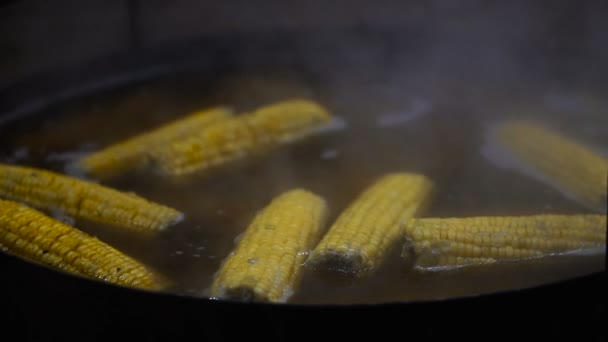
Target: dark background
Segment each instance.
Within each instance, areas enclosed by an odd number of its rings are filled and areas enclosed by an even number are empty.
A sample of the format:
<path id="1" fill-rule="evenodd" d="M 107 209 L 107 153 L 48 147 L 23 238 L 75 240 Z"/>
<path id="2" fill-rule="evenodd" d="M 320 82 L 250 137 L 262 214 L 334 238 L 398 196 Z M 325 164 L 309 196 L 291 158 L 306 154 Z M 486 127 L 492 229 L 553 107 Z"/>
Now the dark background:
<path id="1" fill-rule="evenodd" d="M 0 88 L 33 73 L 78 65 L 100 58 L 126 52 L 161 46 L 171 42 L 191 40 L 201 36 L 230 33 L 258 33 L 301 32 L 362 31 L 415 32 L 421 43 L 420 48 L 441 67 L 449 68 L 472 61 L 467 56 L 481 56 L 477 62 L 492 63 L 491 68 L 501 67 L 510 61 L 536 68 L 570 69 L 580 74 L 581 62 L 585 65 L 586 77 L 595 78 L 600 70 L 605 73 L 604 61 L 608 56 L 605 40 L 608 36 L 607 1 L 580 1 L 564 0 L 544 1 L 450 0 L 413 1 L 381 0 L 377 1 L 355 0 L 325 1 L 321 0 L 265 1 L 230 0 L 226 1 L 167 0 L 14 0 L 4 2 L 0 10 Z M 553 60 L 558 57 L 570 59 L 557 66 Z"/>

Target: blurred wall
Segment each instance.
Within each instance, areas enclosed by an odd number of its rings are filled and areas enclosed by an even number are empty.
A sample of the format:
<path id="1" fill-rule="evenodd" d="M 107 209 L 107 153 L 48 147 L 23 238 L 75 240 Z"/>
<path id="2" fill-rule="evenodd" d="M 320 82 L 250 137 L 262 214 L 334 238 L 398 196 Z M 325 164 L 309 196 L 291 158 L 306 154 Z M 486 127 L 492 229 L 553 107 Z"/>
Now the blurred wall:
<path id="1" fill-rule="evenodd" d="M 428 47 L 440 67 L 444 60 L 456 61 L 467 58 L 474 53 L 502 54 L 501 49 L 513 49 L 524 58 L 529 57 L 531 62 L 542 66 L 552 54 L 570 55 L 575 62 L 579 56 L 590 56 L 599 63 L 608 57 L 604 45 L 608 38 L 607 1 L 582 1 L 562 0 L 544 1 L 450 0 L 408 1 L 386 0 L 347 0 L 325 1 L 321 0 L 263 1 L 234 0 L 214 1 L 185 0 L 14 0 L 4 2 L 0 7 L 0 88 L 33 73 L 79 64 L 117 53 L 220 32 L 244 32 L 259 31 L 271 33 L 283 30 L 321 32 L 356 28 L 372 30 L 406 30 L 414 28 L 429 32 Z M 500 63 L 500 57 L 491 63 Z"/>

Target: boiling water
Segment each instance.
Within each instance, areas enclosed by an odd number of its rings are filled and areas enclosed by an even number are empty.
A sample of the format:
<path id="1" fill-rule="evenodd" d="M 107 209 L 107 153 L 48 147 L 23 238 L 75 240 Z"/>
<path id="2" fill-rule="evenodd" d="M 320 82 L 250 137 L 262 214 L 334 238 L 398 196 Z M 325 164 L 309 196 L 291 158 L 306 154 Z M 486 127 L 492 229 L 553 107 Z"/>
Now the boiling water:
<path id="1" fill-rule="evenodd" d="M 88 222 L 75 221 L 74 225 L 172 278 L 177 285 L 167 291 L 203 297 L 222 261 L 234 247 L 234 239 L 244 231 L 255 214 L 275 196 L 294 187 L 306 188 L 324 197 L 330 205 L 330 222 L 367 186 L 384 173 L 399 171 L 421 172 L 433 179 L 439 189 L 426 217 L 460 217 L 478 215 L 517 215 L 551 213 L 593 213 L 589 209 L 563 196 L 559 191 L 510 170 L 496 168 L 481 153 L 485 128 L 497 120 L 528 113 L 603 153 L 608 149 L 608 114 L 593 90 L 554 89 L 543 84 L 528 86 L 525 90 L 507 87 L 487 89 L 453 81 L 442 83 L 402 78 L 399 82 L 365 77 L 306 77 L 293 70 L 252 70 L 212 77 L 202 72 L 179 73 L 145 82 L 139 82 L 52 105 L 26 118 L 0 125 L 0 158 L 4 162 L 41 167 L 63 172 L 66 164 L 80 156 L 182 116 L 194 110 L 216 105 L 230 105 L 238 112 L 292 97 L 312 98 L 325 106 L 343 123 L 333 130 L 281 148 L 264 157 L 186 182 L 175 183 L 146 172 L 103 183 L 123 191 L 132 191 L 148 199 L 176 208 L 186 214 L 186 220 L 156 237 L 144 237 Z M 604 269 L 604 254 L 554 256 L 531 261 L 432 273 L 419 273 L 399 256 L 400 246 L 396 245 L 381 269 L 368 279 L 354 280 L 306 271 L 301 285 L 289 302 L 296 303 L 361 303 L 434 299 L 474 295 L 533 286 L 591 273 Z"/>

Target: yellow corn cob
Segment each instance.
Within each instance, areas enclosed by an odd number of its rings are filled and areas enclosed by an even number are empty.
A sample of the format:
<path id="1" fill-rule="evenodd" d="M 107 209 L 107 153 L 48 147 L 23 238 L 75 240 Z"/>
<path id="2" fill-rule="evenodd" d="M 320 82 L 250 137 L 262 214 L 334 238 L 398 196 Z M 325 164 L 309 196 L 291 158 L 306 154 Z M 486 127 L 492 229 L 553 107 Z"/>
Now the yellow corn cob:
<path id="1" fill-rule="evenodd" d="M 419 214 L 429 201 L 433 186 L 432 182 L 423 175 L 403 173 L 386 175 L 368 189 L 342 213 L 312 253 L 307 263 L 316 268 L 322 266 L 329 269 L 358 276 L 364 276 L 374 271 L 382 262 L 389 250 L 398 239 L 405 223 L 415 215 Z"/>
<path id="2" fill-rule="evenodd" d="M 130 139 L 110 146 L 100 151 L 94 153 L 76 162 L 71 168 L 82 171 L 97 178 L 104 179 L 112 177 L 128 171 L 144 168 L 147 164 L 149 154 L 155 149 L 175 140 L 182 139 L 190 135 L 198 133 L 207 126 L 230 117 L 231 113 L 227 108 L 213 108 L 208 110 L 200 111 L 186 117 L 170 123 L 150 132 L 138 135 Z"/>
<path id="3" fill-rule="evenodd" d="M 208 127 L 199 133 L 187 139 L 176 141 L 153 153 L 151 158 L 162 174 L 177 176 L 189 174 L 198 171 L 202 171 L 253 155 L 275 147 L 284 142 L 294 140 L 312 132 L 330 122 L 330 116 L 326 110 L 313 102 L 302 100 L 290 100 L 259 109 L 251 113 L 218 122 Z"/>
<path id="4" fill-rule="evenodd" d="M 248 121 L 250 126 L 258 140 L 269 139 L 275 143 L 288 142 L 300 139 L 304 136 L 312 133 L 321 125 L 327 124 L 330 120 L 330 116 L 328 112 L 318 104 L 314 102 L 305 100 L 288 100 L 261 108 L 250 114 L 244 116 L 243 119 Z"/>
<path id="5" fill-rule="evenodd" d="M 244 120 L 233 118 L 215 124 L 202 131 L 199 135 L 180 141 L 173 142 L 160 149 L 152 154 L 152 159 L 155 166 L 161 174 L 175 176 L 188 175 L 200 170 L 207 170 L 245 157 L 267 146 L 257 142 L 253 133 Z"/>
<path id="6" fill-rule="evenodd" d="M 160 231 L 183 219 L 183 214 L 171 208 L 148 201 L 131 193 L 125 193 L 93 183 L 87 182 L 48 171 L 32 168 L 0 164 L 0 198 L 21 202 L 38 209 L 49 211 L 59 210 L 71 216 L 105 224 L 124 227 L 136 231 Z"/>
<path id="7" fill-rule="evenodd" d="M 490 137 L 491 141 L 487 146 L 484 154 L 492 161 L 500 166 L 512 168 L 553 186 L 567 196 L 601 212 L 606 212 L 608 180 L 608 161 L 585 147 L 576 143 L 563 136 L 530 122 L 522 121 L 512 121 L 497 126 Z"/>
<path id="8" fill-rule="evenodd" d="M 403 256 L 408 257 L 413 253 L 416 268 L 426 269 L 494 263 L 501 260 L 518 260 L 544 256 L 549 254 L 597 248 L 606 244 L 606 215 L 536 215 L 534 216 L 510 217 L 431 218 L 424 218 L 411 220 L 404 231 L 406 242 Z"/>
<path id="9" fill-rule="evenodd" d="M 161 289 L 166 285 L 166 281 L 160 276 L 149 270 L 140 263 L 99 240 L 86 234 L 78 229 L 71 227 L 53 219 L 35 210 L 18 203 L 0 200 L 0 249 L 15 255 L 46 265 L 72 273 L 121 285 L 157 290 Z"/>
<path id="10" fill-rule="evenodd" d="M 285 302 L 295 290 L 301 277 L 301 265 L 305 259 L 307 253 L 319 239 L 327 211 L 325 201 L 317 195 L 301 189 L 297 189 L 285 193 L 275 198 L 262 212 L 257 215 L 240 240 L 237 247 L 228 257 L 217 274 L 211 288 L 212 297 L 253 301 L 276 302 Z"/>

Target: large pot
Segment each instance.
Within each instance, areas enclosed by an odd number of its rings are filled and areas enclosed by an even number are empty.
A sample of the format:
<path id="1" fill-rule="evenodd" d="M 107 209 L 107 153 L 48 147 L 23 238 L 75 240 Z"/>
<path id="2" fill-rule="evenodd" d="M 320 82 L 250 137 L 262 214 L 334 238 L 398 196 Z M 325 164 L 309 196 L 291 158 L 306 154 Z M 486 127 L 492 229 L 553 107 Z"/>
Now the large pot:
<path id="1" fill-rule="evenodd" d="M 192 70 L 216 73 L 252 66 L 266 68 L 275 66 L 307 69 L 306 54 L 310 51 L 327 54 L 327 63 L 304 71 L 313 73 L 340 67 L 353 45 L 380 53 L 388 66 L 392 56 L 404 53 L 416 61 L 432 58 L 433 73 L 442 75 L 451 82 L 467 82 L 472 88 L 501 80 L 511 80 L 529 71 L 534 78 L 556 80 L 606 89 L 606 50 L 600 42 L 606 40 L 606 6 L 598 2 L 512 2 L 508 5 L 469 0 L 452 6 L 440 1 L 402 4 L 388 1 L 333 4 L 299 1 L 289 5 L 274 1 L 262 7 L 240 2 L 204 4 L 194 1 L 172 2 L 117 1 L 78 1 L 13 1 L 0 8 L 0 44 L 5 52 L 0 60 L 0 123 L 33 115 L 27 120 L 36 120 L 36 110 L 58 101 L 160 76 Z M 533 288 L 472 297 L 432 301 L 365 305 L 271 305 L 224 302 L 192 297 L 152 293 L 112 286 L 55 272 L 0 252 L 3 317 L 2 332 L 13 331 L 22 339 L 47 340 L 69 336 L 84 340 L 106 340 L 130 335 L 142 340 L 163 340 L 189 338 L 216 340 L 239 338 L 297 339 L 334 338 L 465 338 L 485 332 L 487 339 L 504 337 L 565 338 L 604 340 L 603 317 L 605 313 L 605 274 L 599 273 Z M 472 64 L 487 76 L 482 83 L 467 72 Z M 513 64 L 517 64 L 518 74 L 511 74 Z"/>

